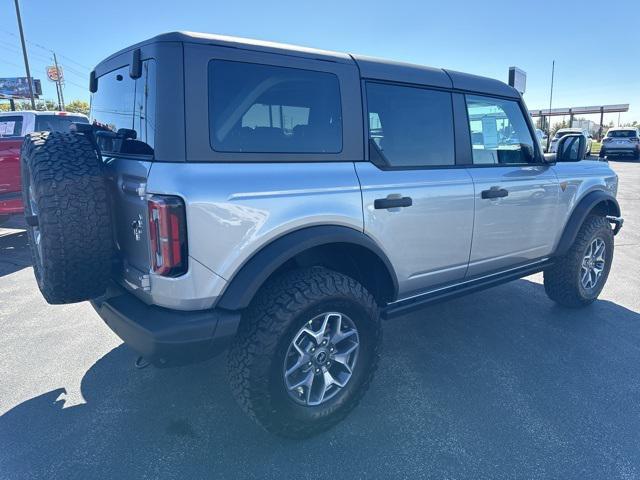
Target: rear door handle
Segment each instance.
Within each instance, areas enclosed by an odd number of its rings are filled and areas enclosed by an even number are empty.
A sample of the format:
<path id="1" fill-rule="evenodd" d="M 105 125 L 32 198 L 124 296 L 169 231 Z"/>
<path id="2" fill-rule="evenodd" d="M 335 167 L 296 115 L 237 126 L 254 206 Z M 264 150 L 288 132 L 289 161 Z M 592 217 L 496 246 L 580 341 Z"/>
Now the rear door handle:
<path id="1" fill-rule="evenodd" d="M 488 190 L 481 191 L 481 195 L 482 199 L 487 199 L 502 198 L 508 196 L 508 190 L 497 187 L 492 187 Z"/>
<path id="2" fill-rule="evenodd" d="M 383 198 L 374 200 L 374 209 L 387 209 L 404 207 L 408 207 L 412 205 L 412 197 L 400 197 L 398 198 Z"/>

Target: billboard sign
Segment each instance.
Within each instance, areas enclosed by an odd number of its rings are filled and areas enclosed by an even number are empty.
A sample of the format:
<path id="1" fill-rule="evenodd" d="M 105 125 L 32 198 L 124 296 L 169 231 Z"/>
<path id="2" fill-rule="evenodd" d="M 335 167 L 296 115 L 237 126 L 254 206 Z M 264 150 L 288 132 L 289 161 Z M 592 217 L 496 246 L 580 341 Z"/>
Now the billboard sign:
<path id="1" fill-rule="evenodd" d="M 17 98 L 30 98 L 29 85 L 27 77 L 13 77 L 11 78 L 0 78 L 0 94 L 1 96 Z M 33 92 L 36 97 L 42 94 L 42 89 L 40 79 L 33 79 Z"/>

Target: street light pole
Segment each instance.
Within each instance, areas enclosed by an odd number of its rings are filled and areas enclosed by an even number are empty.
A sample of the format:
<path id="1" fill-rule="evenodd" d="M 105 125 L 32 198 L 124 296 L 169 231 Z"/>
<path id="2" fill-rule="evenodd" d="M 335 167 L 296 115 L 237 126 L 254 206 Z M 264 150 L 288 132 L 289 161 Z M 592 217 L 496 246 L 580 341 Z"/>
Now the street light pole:
<path id="1" fill-rule="evenodd" d="M 22 47 L 25 66 L 29 89 L 32 109 L 34 110 L 36 109 L 33 88 L 33 83 L 30 71 L 27 54 L 25 41 L 20 12 L 18 0 L 14 0 L 21 42 Z"/>

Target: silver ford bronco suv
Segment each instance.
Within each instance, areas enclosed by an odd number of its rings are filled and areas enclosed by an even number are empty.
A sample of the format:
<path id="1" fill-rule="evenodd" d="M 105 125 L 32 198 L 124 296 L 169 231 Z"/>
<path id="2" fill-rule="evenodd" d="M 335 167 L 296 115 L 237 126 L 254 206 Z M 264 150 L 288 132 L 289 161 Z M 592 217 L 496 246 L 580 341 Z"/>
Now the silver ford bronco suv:
<path id="1" fill-rule="evenodd" d="M 207 34 L 169 32 L 125 49 L 100 62 L 90 76 L 92 125 L 78 125 L 75 133 L 31 133 L 21 151 L 23 191 L 35 276 L 48 303 L 90 301 L 105 323 L 147 362 L 159 366 L 179 365 L 211 357 L 227 348 L 231 388 L 241 407 L 268 431 L 291 437 L 305 437 L 332 427 L 356 406 L 371 382 L 381 351 L 381 318 L 391 318 L 435 302 L 543 271 L 546 294 L 561 306 L 580 307 L 595 301 L 607 280 L 614 252 L 614 236 L 623 224 L 616 196 L 617 178 L 606 162 L 584 160 L 586 143 L 582 135 L 563 136 L 555 154 L 544 156 L 520 93 L 500 81 L 452 71 L 307 48 Z"/>

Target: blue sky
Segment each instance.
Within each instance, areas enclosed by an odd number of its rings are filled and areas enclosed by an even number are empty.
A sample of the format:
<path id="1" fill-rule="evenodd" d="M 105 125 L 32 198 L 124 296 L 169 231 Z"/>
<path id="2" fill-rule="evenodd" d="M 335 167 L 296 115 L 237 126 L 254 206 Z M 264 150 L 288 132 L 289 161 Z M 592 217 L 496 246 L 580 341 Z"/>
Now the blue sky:
<path id="1" fill-rule="evenodd" d="M 65 99 L 88 99 L 87 80 L 90 68 L 116 50 L 159 33 L 175 30 L 189 30 L 235 35 L 389 58 L 468 72 L 506 80 L 509 66 L 516 65 L 528 73 L 526 100 L 530 108 L 548 108 L 551 61 L 556 59 L 555 107 L 583 106 L 596 104 L 631 103 L 631 112 L 622 115 L 622 121 L 640 120 L 640 7 L 638 0 L 616 0 L 615 5 L 593 1 L 482 1 L 457 0 L 443 1 L 396 0 L 389 2 L 324 0 L 320 2 L 282 0 L 204 1 L 186 0 L 130 1 L 22 0 L 21 7 L 34 78 L 42 78 L 45 97 L 55 98 L 55 87 L 45 80 L 45 66 L 50 63 L 48 49 L 55 50 L 66 72 Z M 0 77 L 24 75 L 12 0 L 0 2 Z M 617 122 L 617 113 L 604 119 Z"/>

